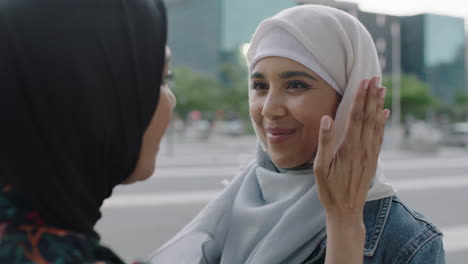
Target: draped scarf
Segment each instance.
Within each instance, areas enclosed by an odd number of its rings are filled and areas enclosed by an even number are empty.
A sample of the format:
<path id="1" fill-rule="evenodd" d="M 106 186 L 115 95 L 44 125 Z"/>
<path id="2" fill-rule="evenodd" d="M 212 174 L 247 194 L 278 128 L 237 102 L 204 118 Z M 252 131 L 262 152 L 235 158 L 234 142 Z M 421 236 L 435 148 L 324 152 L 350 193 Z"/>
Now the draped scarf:
<path id="1" fill-rule="evenodd" d="M 36 208 L 47 224 L 98 237 L 93 227 L 101 215 L 99 209 L 104 199 L 110 196 L 114 187 L 128 177 L 136 165 L 144 133 L 156 109 L 163 69 L 166 40 L 166 15 L 164 5 L 158 0 L 2 0 L 0 7 L 0 185 L 10 185 Z"/>

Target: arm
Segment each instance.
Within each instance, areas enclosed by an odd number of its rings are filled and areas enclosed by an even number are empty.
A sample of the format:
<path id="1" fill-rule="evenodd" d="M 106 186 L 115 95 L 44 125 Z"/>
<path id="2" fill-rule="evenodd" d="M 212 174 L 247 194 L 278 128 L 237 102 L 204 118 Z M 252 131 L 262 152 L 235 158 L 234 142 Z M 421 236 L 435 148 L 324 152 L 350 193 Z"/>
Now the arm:
<path id="1" fill-rule="evenodd" d="M 325 263 L 328 264 L 342 263 L 359 264 L 363 262 L 363 252 L 365 236 L 365 227 L 362 218 L 362 214 L 354 216 L 348 215 L 331 215 L 327 213 L 327 246 Z"/>
<path id="2" fill-rule="evenodd" d="M 374 77 L 371 81 L 364 80 L 361 84 L 353 103 L 352 109 L 347 121 L 344 140 L 335 153 L 335 133 L 332 119 L 327 116 L 323 116 L 320 130 L 318 150 L 314 165 L 314 170 L 320 199 L 325 209 L 327 218 L 326 222 L 327 238 L 326 264 L 344 263 L 353 264 L 363 264 L 363 252 L 365 237 L 365 228 L 363 220 L 363 210 L 369 188 L 374 177 L 383 136 L 384 126 L 389 114 L 389 110 L 383 110 L 385 92 L 385 88 L 378 86 L 379 79 Z"/>

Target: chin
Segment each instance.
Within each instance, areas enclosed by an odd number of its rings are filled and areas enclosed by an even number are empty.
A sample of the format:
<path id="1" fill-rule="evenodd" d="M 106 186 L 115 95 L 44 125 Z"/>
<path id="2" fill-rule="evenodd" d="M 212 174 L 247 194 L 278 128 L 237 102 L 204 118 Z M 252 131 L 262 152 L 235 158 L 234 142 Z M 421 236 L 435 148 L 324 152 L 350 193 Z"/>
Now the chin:
<path id="1" fill-rule="evenodd" d="M 268 152 L 272 160 L 276 166 L 286 169 L 293 168 L 303 165 L 313 160 L 315 153 L 314 154 L 308 153 L 298 154 L 298 152 L 289 153 L 285 153 L 269 151 L 270 152 Z M 311 157 L 309 158 L 303 158 L 305 157 Z"/>
<path id="2" fill-rule="evenodd" d="M 141 181 L 144 181 L 151 177 L 154 173 L 155 169 L 155 165 L 151 167 L 145 168 L 145 170 L 141 170 L 135 171 L 126 179 L 121 183 L 123 184 L 129 184 Z"/>
<path id="3" fill-rule="evenodd" d="M 285 155 L 277 156 L 279 155 L 270 154 L 271 158 L 275 165 L 285 169 L 292 168 L 299 166 L 307 162 L 307 161 L 302 162 L 301 160 L 293 159 L 289 156 Z"/>

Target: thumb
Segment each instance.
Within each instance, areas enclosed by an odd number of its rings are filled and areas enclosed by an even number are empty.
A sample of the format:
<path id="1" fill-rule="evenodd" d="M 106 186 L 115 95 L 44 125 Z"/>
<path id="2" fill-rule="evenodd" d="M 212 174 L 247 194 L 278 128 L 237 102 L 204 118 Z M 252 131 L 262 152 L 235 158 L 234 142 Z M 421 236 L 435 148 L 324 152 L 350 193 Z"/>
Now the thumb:
<path id="1" fill-rule="evenodd" d="M 333 152 L 335 136 L 335 132 L 334 123 L 331 117 L 326 115 L 322 117 L 321 122 L 319 133 L 318 146 L 317 153 L 314 162 L 314 173 L 316 176 L 319 186 L 322 181 L 327 179 L 329 173 L 330 167 L 333 157 Z"/>

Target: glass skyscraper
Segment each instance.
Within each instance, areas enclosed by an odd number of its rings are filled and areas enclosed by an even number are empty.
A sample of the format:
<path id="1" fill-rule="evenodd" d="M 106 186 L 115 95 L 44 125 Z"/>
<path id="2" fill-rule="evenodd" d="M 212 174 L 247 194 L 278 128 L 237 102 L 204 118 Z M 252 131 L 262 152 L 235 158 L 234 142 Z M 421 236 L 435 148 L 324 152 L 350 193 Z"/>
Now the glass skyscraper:
<path id="1" fill-rule="evenodd" d="M 464 20 L 460 18 L 431 14 L 423 14 L 414 16 L 406 17 L 401 17 L 402 29 L 402 70 L 407 73 L 413 73 L 429 85 L 432 94 L 445 103 L 453 103 L 456 91 L 465 91 L 466 87 L 465 78 L 466 71 L 465 64 L 465 49 L 466 45 L 464 25 Z"/>
<path id="2" fill-rule="evenodd" d="M 260 22 L 282 10 L 296 5 L 296 0 L 177 0 L 164 0 L 167 6 L 169 35 L 168 42 L 173 52 L 173 62 L 174 66 L 184 65 L 215 78 L 219 79 L 219 70 L 222 64 L 231 60 L 233 55 L 240 50 L 242 44 L 249 42 L 252 35 Z"/>

